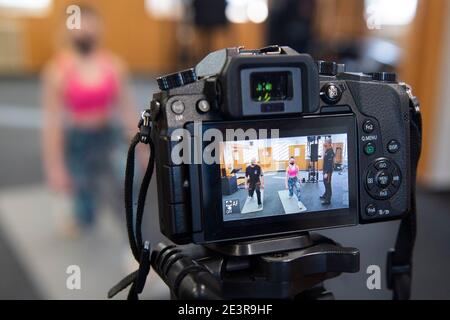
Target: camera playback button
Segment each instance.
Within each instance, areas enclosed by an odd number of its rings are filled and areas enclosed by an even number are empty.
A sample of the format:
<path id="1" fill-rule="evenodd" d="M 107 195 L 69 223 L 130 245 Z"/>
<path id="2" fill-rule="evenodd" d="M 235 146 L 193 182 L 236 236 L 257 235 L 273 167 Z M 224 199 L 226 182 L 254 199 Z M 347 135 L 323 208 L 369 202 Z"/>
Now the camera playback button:
<path id="1" fill-rule="evenodd" d="M 364 153 L 369 156 L 374 155 L 376 151 L 376 147 L 374 143 L 370 142 L 366 144 L 365 143 L 364 149 Z"/>

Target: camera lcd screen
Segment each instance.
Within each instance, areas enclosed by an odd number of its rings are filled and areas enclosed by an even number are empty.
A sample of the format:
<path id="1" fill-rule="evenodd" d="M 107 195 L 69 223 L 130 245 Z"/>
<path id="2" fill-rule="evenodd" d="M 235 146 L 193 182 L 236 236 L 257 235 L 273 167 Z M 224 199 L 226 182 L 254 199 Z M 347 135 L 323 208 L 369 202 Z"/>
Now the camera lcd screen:
<path id="1" fill-rule="evenodd" d="M 330 210 L 349 209 L 349 201 L 348 142 L 347 133 L 337 134 L 326 134 L 320 135 L 291 137 L 272 139 L 232 141 L 221 142 L 221 166 L 223 222 L 242 220 L 294 215 L 314 217 Z"/>
<path id="2" fill-rule="evenodd" d="M 292 77 L 290 72 L 286 71 L 287 72 L 260 72 L 252 73 L 250 77 L 251 87 L 251 96 L 253 101 L 262 102 L 282 101 L 287 100 L 292 98 Z"/>

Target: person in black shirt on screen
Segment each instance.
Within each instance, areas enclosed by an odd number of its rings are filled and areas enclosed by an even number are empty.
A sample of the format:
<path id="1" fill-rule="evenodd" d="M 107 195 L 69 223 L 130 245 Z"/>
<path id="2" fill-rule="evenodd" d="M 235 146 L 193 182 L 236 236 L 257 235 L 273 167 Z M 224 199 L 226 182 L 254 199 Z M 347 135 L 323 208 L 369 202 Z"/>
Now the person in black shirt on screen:
<path id="1" fill-rule="evenodd" d="M 257 199 L 258 203 L 258 207 L 262 207 L 261 196 L 261 189 L 264 189 L 264 181 L 263 172 L 260 166 L 256 164 L 256 159 L 252 157 L 251 163 L 246 169 L 245 175 L 246 179 L 246 183 L 245 185 L 248 190 L 249 199 L 252 199 L 256 190 Z"/>
<path id="2" fill-rule="evenodd" d="M 332 191 L 332 187 L 331 183 L 332 179 L 332 175 L 334 170 L 334 162 L 335 154 L 333 150 L 332 142 L 331 138 L 326 138 L 323 146 L 324 150 L 323 161 L 323 180 L 325 188 L 325 192 L 323 196 L 319 197 L 322 199 L 322 205 L 327 205 L 331 204 Z"/>

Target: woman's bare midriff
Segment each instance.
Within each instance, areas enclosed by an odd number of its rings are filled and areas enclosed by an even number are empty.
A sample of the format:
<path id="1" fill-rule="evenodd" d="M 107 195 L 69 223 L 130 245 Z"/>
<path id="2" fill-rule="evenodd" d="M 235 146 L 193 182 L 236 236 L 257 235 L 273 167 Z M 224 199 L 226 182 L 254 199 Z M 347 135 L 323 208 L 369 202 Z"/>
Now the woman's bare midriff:
<path id="1" fill-rule="evenodd" d="M 94 112 L 85 112 L 81 114 L 70 114 L 70 121 L 72 126 L 78 128 L 95 129 L 104 127 L 109 124 L 111 120 L 110 113 L 105 114 L 103 111 L 98 113 Z"/>

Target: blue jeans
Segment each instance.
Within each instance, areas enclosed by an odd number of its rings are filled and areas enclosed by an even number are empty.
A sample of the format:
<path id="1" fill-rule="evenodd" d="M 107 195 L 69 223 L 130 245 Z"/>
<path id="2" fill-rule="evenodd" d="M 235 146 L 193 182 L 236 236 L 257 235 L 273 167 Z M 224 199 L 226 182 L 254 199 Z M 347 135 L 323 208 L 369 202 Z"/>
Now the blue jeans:
<path id="1" fill-rule="evenodd" d="M 298 201 L 300 201 L 300 183 L 297 177 L 291 177 L 289 178 L 288 179 L 288 183 L 289 197 L 293 197 L 294 193 L 294 188 L 295 190 L 295 194 Z"/>
<path id="2" fill-rule="evenodd" d="M 65 147 L 66 163 L 72 179 L 73 185 L 73 191 L 74 213 L 78 222 L 81 227 L 90 227 L 95 221 L 95 211 L 98 209 L 100 197 L 103 188 L 99 187 L 98 181 L 104 176 L 107 177 L 111 187 L 118 187 L 118 185 L 111 186 L 117 182 L 110 179 L 115 175 L 115 173 L 112 155 L 114 146 L 117 141 L 118 136 L 116 131 L 108 126 L 100 129 L 86 129 L 70 128 L 65 133 Z M 120 199 L 119 195 L 115 194 L 112 198 Z"/>

